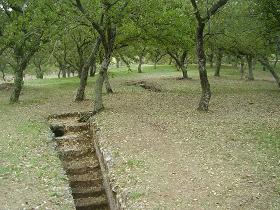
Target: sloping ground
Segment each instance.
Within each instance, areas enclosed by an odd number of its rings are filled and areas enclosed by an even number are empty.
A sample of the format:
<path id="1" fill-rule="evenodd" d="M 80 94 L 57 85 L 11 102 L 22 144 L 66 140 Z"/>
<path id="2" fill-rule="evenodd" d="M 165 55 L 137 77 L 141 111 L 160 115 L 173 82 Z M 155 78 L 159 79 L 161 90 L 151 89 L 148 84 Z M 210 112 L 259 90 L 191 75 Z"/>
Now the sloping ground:
<path id="1" fill-rule="evenodd" d="M 196 71 L 189 72 L 193 81 L 178 81 L 179 72 L 173 72 L 171 68 L 162 67 L 160 72 L 126 75 L 121 78 L 114 72 L 113 86 L 117 93 L 105 97 L 106 110 L 98 118 L 102 145 L 112 157 L 108 159 L 113 165 L 111 176 L 116 188 L 127 200 L 127 209 L 212 209 L 219 206 L 223 209 L 279 209 L 279 109 L 280 102 L 279 91 L 274 83 L 263 81 L 250 82 L 228 79 L 239 77 L 227 74 L 226 78 L 212 80 L 213 95 L 210 114 L 203 114 L 195 111 L 200 91 Z M 63 172 L 62 167 L 53 147 L 46 118 L 50 114 L 92 110 L 92 101 L 80 103 L 72 103 L 78 82 L 76 78 L 58 80 L 56 79 L 28 81 L 21 97 L 21 103 L 14 105 L 8 105 L 9 91 L 0 91 L 0 162 L 1 166 L 0 177 L 0 209 L 74 209 L 74 205 L 70 192 L 66 176 Z M 126 87 L 125 81 L 150 79 L 154 83 L 163 90 L 159 93 L 151 92 L 138 87 Z M 92 81 L 87 91 L 88 99 L 92 94 Z M 270 76 L 260 74 L 256 79 L 270 78 Z"/>
<path id="2" fill-rule="evenodd" d="M 122 84 L 118 92 L 106 100 L 107 110 L 98 117 L 101 139 L 101 144 L 111 152 L 113 165 L 112 174 L 119 191 L 126 199 L 127 209 L 274 209 L 280 208 L 280 116 L 280 92 L 273 83 L 260 81 L 252 83 L 236 80 L 212 79 L 213 89 L 213 96 L 210 113 L 206 114 L 195 111 L 199 97 L 199 82 L 195 80 L 189 81 L 177 81 L 175 77 L 168 78 L 164 77 L 154 78 L 149 81 L 162 86 L 164 91 L 157 93 L 147 91 L 140 88 L 127 88 Z"/>

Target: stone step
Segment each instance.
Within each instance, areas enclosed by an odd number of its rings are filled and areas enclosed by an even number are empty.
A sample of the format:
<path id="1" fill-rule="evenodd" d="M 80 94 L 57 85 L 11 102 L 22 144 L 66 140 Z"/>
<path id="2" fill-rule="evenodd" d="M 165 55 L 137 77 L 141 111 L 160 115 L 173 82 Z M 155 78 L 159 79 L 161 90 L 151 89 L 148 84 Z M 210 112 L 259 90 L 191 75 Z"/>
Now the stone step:
<path id="1" fill-rule="evenodd" d="M 65 169 L 66 173 L 69 174 L 82 174 L 90 172 L 90 171 L 100 169 L 100 166 L 98 162 L 96 165 L 83 166 L 81 167 L 71 168 Z"/>
<path id="2" fill-rule="evenodd" d="M 86 157 L 95 156 L 95 151 L 90 146 L 86 145 L 79 145 L 74 147 L 66 149 L 65 149 L 58 151 L 59 157 L 62 161 L 67 161 L 67 162 Z"/>
<path id="3" fill-rule="evenodd" d="M 85 181 L 94 180 L 102 178 L 102 175 L 101 170 L 94 170 L 96 171 L 91 171 L 87 173 L 83 174 L 75 175 L 68 175 L 68 179 L 72 182 L 73 181 Z"/>
<path id="4" fill-rule="evenodd" d="M 76 175 L 88 173 L 88 172 L 96 170 L 100 170 L 100 165 L 98 161 L 97 161 L 93 163 L 87 163 L 85 162 L 81 164 L 72 165 L 64 166 L 65 172 L 66 170 L 67 175 L 73 175 L 77 174 Z"/>
<path id="5" fill-rule="evenodd" d="M 76 209 L 79 210 L 102 210 L 109 209 L 108 202 L 106 196 L 100 196 L 98 197 L 81 198 L 73 200 L 75 201 Z"/>
<path id="6" fill-rule="evenodd" d="M 98 178 L 100 179 L 96 179 L 85 181 L 70 181 L 70 184 L 69 184 L 71 188 L 82 187 L 90 187 L 92 186 L 97 187 L 101 187 L 103 184 L 102 179 Z"/>
<path id="7" fill-rule="evenodd" d="M 97 197 L 103 195 L 105 195 L 105 190 L 103 186 L 97 186 L 93 187 L 80 187 L 72 188 L 72 195 L 74 199 L 79 198 L 80 198 Z"/>
<path id="8" fill-rule="evenodd" d="M 78 123 L 80 124 L 74 123 L 76 124 L 66 124 L 65 127 L 65 133 L 78 132 L 87 131 L 87 132 L 89 131 L 89 127 L 90 127 L 88 123 Z"/>
<path id="9" fill-rule="evenodd" d="M 81 133 L 68 133 L 68 134 L 61 137 L 57 137 L 54 139 L 57 145 L 57 147 L 62 147 L 69 146 L 77 144 L 90 144 L 91 142 L 89 136 L 87 132 L 83 132 Z"/>
<path id="10" fill-rule="evenodd" d="M 69 161 L 65 161 L 64 160 L 63 165 L 66 169 L 77 168 L 82 168 L 88 166 L 94 166 L 99 163 L 97 158 L 94 156 L 90 156 L 92 157 L 85 157 L 75 160 Z"/>

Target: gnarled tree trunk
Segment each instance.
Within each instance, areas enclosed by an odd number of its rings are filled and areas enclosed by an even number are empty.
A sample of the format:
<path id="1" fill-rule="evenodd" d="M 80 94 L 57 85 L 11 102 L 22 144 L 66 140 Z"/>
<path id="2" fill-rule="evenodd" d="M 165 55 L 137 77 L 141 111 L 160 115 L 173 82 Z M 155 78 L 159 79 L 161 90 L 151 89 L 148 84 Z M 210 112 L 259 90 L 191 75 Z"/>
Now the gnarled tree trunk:
<path id="1" fill-rule="evenodd" d="M 174 53 L 170 51 L 168 51 L 168 53 L 175 62 L 177 70 L 182 72 L 183 78 L 184 79 L 190 79 L 188 75 L 187 67 L 186 65 L 188 58 L 188 54 L 187 50 L 184 50 L 181 56 L 180 57 L 178 53 Z"/>
<path id="2" fill-rule="evenodd" d="M 21 93 L 23 87 L 23 83 L 24 71 L 26 69 L 28 61 L 24 61 L 19 63 L 18 64 L 14 70 L 15 75 L 14 84 L 14 88 L 10 98 L 10 103 L 15 103 L 19 101 L 19 97 Z"/>
<path id="3" fill-rule="evenodd" d="M 204 31 L 205 25 L 216 12 L 229 1 L 227 0 L 219 0 L 215 3 L 212 6 L 208 11 L 206 16 L 202 17 L 199 10 L 198 5 L 196 0 L 190 0 L 192 5 L 194 9 L 195 15 L 197 22 L 196 36 L 197 52 L 199 71 L 200 78 L 202 91 L 201 98 L 199 104 L 198 110 L 203 111 L 208 111 L 209 104 L 211 97 L 210 83 L 209 83 L 207 74 L 206 65 L 206 58 L 204 48 Z"/>
<path id="4" fill-rule="evenodd" d="M 99 112 L 104 109 L 102 95 L 102 91 L 104 82 L 106 77 L 108 77 L 107 74 L 108 69 L 111 59 L 112 58 L 108 55 L 106 56 L 105 56 L 101 65 L 100 69 L 95 85 L 95 91 L 94 104 L 94 112 L 98 113 Z"/>
<path id="5" fill-rule="evenodd" d="M 211 98 L 211 94 L 210 85 L 208 78 L 206 67 L 206 58 L 204 48 L 204 40 L 203 36 L 205 25 L 204 23 L 199 23 L 201 24 L 198 24 L 196 33 L 197 43 L 197 53 L 198 59 L 199 73 L 201 85 L 202 90 L 201 97 L 198 108 L 199 111 L 208 111 L 209 107 L 209 103 Z"/>
<path id="6" fill-rule="evenodd" d="M 94 65 L 95 65 L 97 53 L 98 53 L 101 42 L 101 40 L 102 39 L 98 38 L 93 49 L 92 50 L 90 57 L 89 57 L 87 62 L 85 63 L 81 72 L 80 79 L 80 84 L 78 89 L 77 92 L 76 96 L 75 101 L 83 101 L 85 97 L 85 88 L 86 88 L 89 71 L 89 68 Z"/>

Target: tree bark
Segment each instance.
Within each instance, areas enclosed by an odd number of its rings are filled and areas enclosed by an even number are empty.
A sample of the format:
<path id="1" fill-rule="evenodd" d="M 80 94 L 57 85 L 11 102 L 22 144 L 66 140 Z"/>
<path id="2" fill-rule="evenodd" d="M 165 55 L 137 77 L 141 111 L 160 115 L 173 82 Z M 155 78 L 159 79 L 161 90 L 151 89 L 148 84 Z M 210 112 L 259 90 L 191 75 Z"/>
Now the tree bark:
<path id="1" fill-rule="evenodd" d="M 214 4 L 212 6 L 208 11 L 206 16 L 204 17 L 201 16 L 196 0 L 190 0 L 193 7 L 195 11 L 195 15 L 197 22 L 196 36 L 197 52 L 199 70 L 199 74 L 200 78 L 202 91 L 201 98 L 199 104 L 198 110 L 203 111 L 208 111 L 209 107 L 209 104 L 211 97 L 210 83 L 209 83 L 207 74 L 206 65 L 206 58 L 204 48 L 204 33 L 205 23 L 206 23 L 210 20 L 211 16 L 215 15 L 218 10 L 228 2 L 228 0 L 219 0 Z"/>
<path id="2" fill-rule="evenodd" d="M 10 98 L 10 103 L 17 103 L 19 101 L 19 97 L 21 93 L 23 85 L 23 78 L 24 74 L 23 73 L 27 66 L 27 64 L 24 60 L 24 62 L 18 65 L 17 64 L 17 69 L 15 69 L 15 75 L 14 84 L 14 88 Z"/>
<path id="3" fill-rule="evenodd" d="M 117 56 L 116 59 L 116 68 L 120 68 L 120 60 Z"/>
<path id="4" fill-rule="evenodd" d="M 184 65 L 180 67 L 181 71 L 182 71 L 183 79 L 190 79 L 188 75 L 188 73 L 187 69 L 185 65 Z"/>
<path id="5" fill-rule="evenodd" d="M 197 43 L 197 55 L 198 59 L 199 73 L 202 91 L 201 97 L 198 108 L 199 111 L 208 111 L 209 109 L 209 104 L 211 97 L 210 83 L 209 82 L 206 67 L 206 58 L 204 48 L 204 39 L 203 37 L 205 25 L 206 24 L 201 22 L 201 23 L 198 24 L 196 33 Z"/>
<path id="6" fill-rule="evenodd" d="M 224 52 L 220 49 L 218 49 L 217 56 L 216 66 L 216 70 L 214 76 L 219 77 L 220 77 L 220 71 L 222 63 L 223 53 Z"/>
<path id="7" fill-rule="evenodd" d="M 70 78 L 71 76 L 71 70 L 69 69 L 67 69 L 67 77 Z"/>
<path id="8" fill-rule="evenodd" d="M 143 57 L 142 53 L 139 57 L 138 71 L 138 73 L 142 73 L 142 67 L 143 61 Z"/>
<path id="9" fill-rule="evenodd" d="M 209 53 L 209 58 L 210 68 L 213 68 L 214 64 L 214 55 L 212 51 L 210 55 Z"/>
<path id="10" fill-rule="evenodd" d="M 90 77 L 94 77 L 96 73 L 97 66 L 96 65 L 96 59 L 93 64 L 90 68 Z"/>
<path id="11" fill-rule="evenodd" d="M 133 72 L 132 71 L 129 61 L 127 60 L 126 59 L 123 55 L 120 55 L 121 59 L 126 65 L 128 69 L 129 72 Z"/>
<path id="12" fill-rule="evenodd" d="M 279 62 L 279 57 L 277 53 L 276 54 L 276 58 L 275 59 L 274 66 L 272 67 L 276 68 L 277 66 L 278 60 Z"/>
<path id="13" fill-rule="evenodd" d="M 248 73 L 248 79 L 249 81 L 253 81 L 254 80 L 253 67 L 253 57 L 251 55 L 247 55 L 246 57 L 248 65 L 249 72 Z"/>
<path id="14" fill-rule="evenodd" d="M 64 65 L 61 65 L 60 68 L 62 75 L 63 78 L 66 78 L 67 77 L 67 73 Z"/>
<path id="15" fill-rule="evenodd" d="M 168 53 L 175 62 L 177 70 L 182 72 L 183 78 L 184 79 L 190 79 L 188 75 L 187 67 L 186 66 L 186 62 L 188 59 L 187 60 L 188 54 L 187 50 L 184 50 L 181 56 L 178 55 L 178 53 L 173 53 L 170 51 L 168 51 Z"/>
<path id="16" fill-rule="evenodd" d="M 105 79 L 108 68 L 110 63 L 111 57 L 109 56 L 105 56 L 101 65 L 100 69 L 95 85 L 95 89 L 94 106 L 94 112 L 97 113 L 103 110 L 104 108 L 102 96 L 102 92 L 103 86 Z"/>
<path id="17" fill-rule="evenodd" d="M 265 57 L 261 57 L 263 58 L 259 59 L 260 63 L 267 69 L 268 69 L 276 81 L 277 84 L 280 89 L 280 79 L 277 73 L 275 68 L 274 67 L 270 65 L 269 60 Z"/>
<path id="18" fill-rule="evenodd" d="M 154 63 L 154 69 L 157 69 L 157 60 L 155 60 Z"/>
<path id="19" fill-rule="evenodd" d="M 110 82 L 109 81 L 108 72 L 107 70 L 104 74 L 104 78 L 105 86 L 107 94 L 112 94 L 113 92 Z"/>
<path id="20" fill-rule="evenodd" d="M 42 70 L 41 65 L 38 65 L 36 69 L 36 78 L 39 79 L 43 79 L 44 75 Z"/>
<path id="21" fill-rule="evenodd" d="M 92 50 L 91 54 L 87 61 L 84 65 L 82 71 L 81 70 L 80 81 L 79 88 L 78 88 L 75 100 L 76 102 L 81 101 L 83 101 L 85 97 L 85 90 L 87 83 L 89 71 L 89 68 L 94 65 L 95 65 L 97 53 L 98 53 L 101 42 L 101 40 L 99 37 L 96 41 L 95 45 Z"/>
<path id="22" fill-rule="evenodd" d="M 244 77 L 245 70 L 244 72 L 244 70 L 245 64 L 243 56 L 241 56 L 240 59 L 241 64 L 240 67 L 240 78 L 243 79 Z"/>

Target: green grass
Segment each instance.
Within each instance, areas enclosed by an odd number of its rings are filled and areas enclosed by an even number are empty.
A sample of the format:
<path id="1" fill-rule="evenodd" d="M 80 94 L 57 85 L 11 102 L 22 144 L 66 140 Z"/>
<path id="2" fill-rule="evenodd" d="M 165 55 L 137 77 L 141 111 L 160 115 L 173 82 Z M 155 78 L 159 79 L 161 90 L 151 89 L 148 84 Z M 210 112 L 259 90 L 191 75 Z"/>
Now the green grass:
<path id="1" fill-rule="evenodd" d="M 255 135 L 257 138 L 259 142 L 260 146 L 260 148 L 269 151 L 270 154 L 273 154 L 273 156 L 277 156 L 280 160 L 280 133 L 279 131 L 269 130 L 265 130 L 263 131 L 259 131 L 255 133 Z"/>
<path id="2" fill-rule="evenodd" d="M 137 160 L 131 159 L 127 161 L 127 165 L 132 168 L 137 167 L 137 168 L 141 168 L 145 166 L 145 162 L 142 160 Z"/>
<path id="3" fill-rule="evenodd" d="M 140 196 L 143 196 L 143 193 L 135 191 L 134 191 L 130 193 L 130 198 L 134 199 L 132 200 L 136 200 L 142 197 Z"/>

